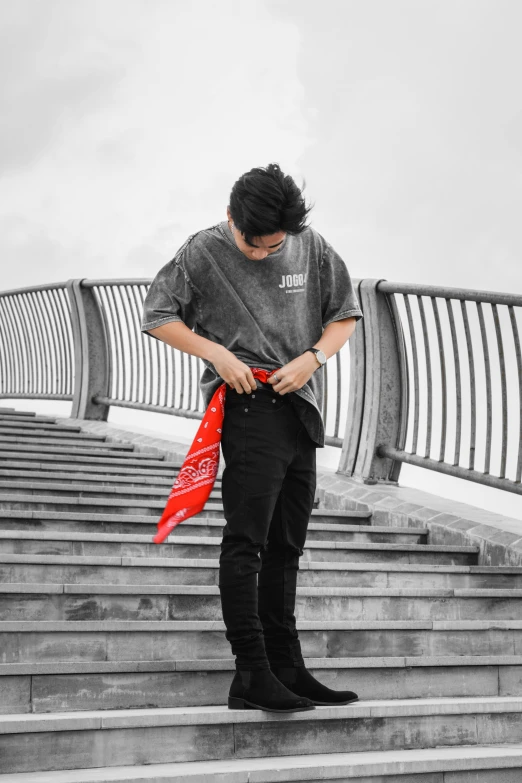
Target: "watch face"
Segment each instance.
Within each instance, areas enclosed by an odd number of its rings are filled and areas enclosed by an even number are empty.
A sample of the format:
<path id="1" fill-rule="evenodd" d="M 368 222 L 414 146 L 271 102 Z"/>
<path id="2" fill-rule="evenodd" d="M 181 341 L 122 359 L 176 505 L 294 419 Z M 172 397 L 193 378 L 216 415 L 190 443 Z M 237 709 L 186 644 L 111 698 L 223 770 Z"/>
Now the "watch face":
<path id="1" fill-rule="evenodd" d="M 322 364 L 326 363 L 326 356 L 322 350 L 319 350 L 316 355 L 318 359 L 321 363 Z"/>

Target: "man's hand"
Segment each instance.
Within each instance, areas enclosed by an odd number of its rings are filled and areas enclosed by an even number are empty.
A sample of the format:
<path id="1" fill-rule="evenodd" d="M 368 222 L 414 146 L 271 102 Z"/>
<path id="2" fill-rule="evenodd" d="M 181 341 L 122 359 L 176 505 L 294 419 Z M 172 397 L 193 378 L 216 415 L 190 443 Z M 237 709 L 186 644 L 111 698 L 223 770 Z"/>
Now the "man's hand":
<path id="1" fill-rule="evenodd" d="M 303 387 L 308 381 L 314 372 L 320 365 L 314 353 L 310 351 L 306 351 L 276 371 L 277 381 L 272 374 L 268 381 L 273 387 L 275 391 L 283 395 L 287 393 L 295 391 Z"/>
<path id="2" fill-rule="evenodd" d="M 214 345 L 214 350 L 217 354 L 212 357 L 211 361 L 220 377 L 225 381 L 230 388 L 234 388 L 240 395 L 244 392 L 250 393 L 258 387 L 250 367 L 240 360 L 230 351 L 223 346 Z"/>

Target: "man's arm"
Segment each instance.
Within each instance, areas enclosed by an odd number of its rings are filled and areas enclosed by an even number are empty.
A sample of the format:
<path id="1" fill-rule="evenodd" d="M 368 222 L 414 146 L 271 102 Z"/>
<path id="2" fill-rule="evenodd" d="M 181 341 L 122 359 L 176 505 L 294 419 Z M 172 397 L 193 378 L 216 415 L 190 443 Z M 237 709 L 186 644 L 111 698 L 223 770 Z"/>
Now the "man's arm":
<path id="1" fill-rule="evenodd" d="M 172 347 L 183 352 L 209 361 L 215 368 L 220 377 L 232 388 L 241 393 L 245 392 L 249 393 L 258 387 L 250 368 L 225 347 L 208 339 L 196 334 L 181 321 L 176 321 L 148 330 L 150 334 L 166 343 Z"/>
<path id="2" fill-rule="evenodd" d="M 355 330 L 357 320 L 354 316 L 332 322 L 326 326 L 320 339 L 315 345 L 310 347 L 318 348 L 322 350 L 328 359 L 337 353 L 352 335 Z M 317 367 L 318 361 L 314 358 Z M 308 353 L 313 356 L 311 352 Z"/>
<path id="3" fill-rule="evenodd" d="M 320 365 L 314 353 L 310 351 L 305 351 L 283 367 L 276 375 L 282 377 L 282 381 L 276 380 L 271 376 L 267 381 L 273 386 L 274 390 L 282 394 L 294 391 L 303 387 Z M 320 339 L 312 346 L 321 349 L 328 359 L 339 351 L 353 333 L 356 325 L 356 317 L 351 317 L 332 322 L 326 326 Z"/>

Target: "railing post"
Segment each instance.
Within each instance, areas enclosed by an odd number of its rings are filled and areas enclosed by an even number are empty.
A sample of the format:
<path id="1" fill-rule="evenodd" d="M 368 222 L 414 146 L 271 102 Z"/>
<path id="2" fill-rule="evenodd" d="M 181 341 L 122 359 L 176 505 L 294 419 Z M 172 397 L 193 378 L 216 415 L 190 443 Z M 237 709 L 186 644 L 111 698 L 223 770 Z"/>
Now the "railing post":
<path id="1" fill-rule="evenodd" d="M 94 395 L 108 396 L 109 370 L 107 337 L 101 313 L 92 289 L 82 287 L 83 279 L 72 279 L 67 282 L 67 289 L 71 305 L 71 316 L 75 353 L 75 376 L 74 393 L 71 417 L 75 418 L 106 421 L 110 406 L 93 402 Z"/>
<path id="2" fill-rule="evenodd" d="M 380 456 L 377 450 L 380 444 L 393 445 L 401 449 L 405 433 L 407 410 L 407 385 L 403 335 L 399 317 L 394 301 L 377 289 L 380 280 L 367 279 L 360 281 L 358 295 L 364 317 L 359 323 L 350 341 L 351 365 L 350 394 L 346 432 L 338 471 L 368 484 L 380 482 L 397 484 L 401 462 Z"/>

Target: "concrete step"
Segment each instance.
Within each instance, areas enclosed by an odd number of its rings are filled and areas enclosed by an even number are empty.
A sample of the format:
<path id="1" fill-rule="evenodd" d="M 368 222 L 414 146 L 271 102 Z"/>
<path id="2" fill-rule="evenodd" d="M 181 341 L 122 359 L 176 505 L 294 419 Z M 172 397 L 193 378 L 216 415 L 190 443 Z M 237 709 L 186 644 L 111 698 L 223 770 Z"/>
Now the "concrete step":
<path id="1" fill-rule="evenodd" d="M 82 534 L 80 539 L 50 540 L 46 538 L 31 539 L 21 538 L 11 546 L 23 554 L 27 551 L 33 554 L 72 553 L 79 555 L 109 557 L 113 556 L 150 558 L 161 557 L 208 559 L 220 558 L 220 539 L 215 536 L 187 536 L 182 529 L 172 533 L 167 544 L 157 545 L 150 540 L 148 544 L 132 541 L 133 536 L 114 534 Z M 477 561 L 478 547 L 398 543 L 376 543 L 357 541 L 307 540 L 301 560 L 305 561 L 384 562 L 447 564 L 471 564 Z M 162 546 L 161 555 L 158 546 Z"/>
<path id="2" fill-rule="evenodd" d="M 36 416 L 36 412 L 24 411 L 19 411 L 11 407 L 0 407 L 0 414 L 2 417 L 21 416 L 31 418 Z"/>
<path id="3" fill-rule="evenodd" d="M 11 413 L 0 413 L 0 421 L 9 423 L 10 422 L 36 422 L 56 424 L 56 419 L 53 417 L 26 412 L 19 411 Z"/>
<path id="4" fill-rule="evenodd" d="M 256 710 L 230 710 L 221 706 L 128 710 L 100 710 L 0 716 L 0 751 L 4 773 L 19 772 L 172 762 L 272 757 L 292 754 L 307 755 L 355 751 L 386 750 L 479 745 L 499 743 L 519 743 L 522 720 L 522 700 L 518 697 L 482 697 L 476 698 L 360 701 L 346 706 L 317 708 L 311 711 L 286 715 L 274 715 Z"/>
<path id="5" fill-rule="evenodd" d="M 10 479 L 0 479 L 0 502 L 6 495 L 17 496 L 19 500 L 34 495 L 53 498 L 59 496 L 61 500 L 78 497 L 103 498 L 116 500 L 120 499 L 124 502 L 138 500 L 161 500 L 165 506 L 173 481 L 170 482 L 170 486 L 158 487 L 148 484 L 144 486 L 131 486 L 117 485 L 113 483 L 106 485 L 90 482 L 79 483 L 75 482 L 67 483 L 32 481 L 17 482 Z M 221 496 L 221 485 L 216 489 L 212 489 L 210 498 L 218 500 Z"/>
<path id="6" fill-rule="evenodd" d="M 44 583 L 155 584 L 172 585 L 179 584 L 218 585 L 218 559 L 159 557 L 152 558 L 134 557 L 113 557 L 62 555 L 32 555 L 0 554 L 0 582 L 13 583 Z M 522 589 L 522 568 L 491 566 L 459 566 L 424 564 L 309 561 L 301 558 L 297 581 L 300 586 L 313 586 L 429 589 L 434 588 L 489 589 Z"/>
<path id="7" fill-rule="evenodd" d="M 17 434 L 30 434 L 37 430 L 41 430 L 45 435 L 53 432 L 76 433 L 82 433 L 81 427 L 72 424 L 70 425 L 58 424 L 52 420 L 45 420 L 35 417 L 31 420 L 23 419 L 15 419 L 12 416 L 9 420 L 0 418 L 0 434 L 12 434 L 15 430 Z M 98 435 L 97 434 L 96 438 L 102 439 L 106 436 Z"/>
<path id="8" fill-rule="evenodd" d="M 61 470 L 41 470 L 29 469 L 25 466 L 21 469 L 12 464 L 10 469 L 0 468 L 0 480 L 9 481 L 12 487 L 25 486 L 26 481 L 38 482 L 39 486 L 44 487 L 47 483 L 66 485 L 73 484 L 93 486 L 139 486 L 163 488 L 170 488 L 179 472 L 178 468 L 167 476 L 150 474 L 145 476 L 142 471 L 133 474 L 101 473 L 71 471 L 64 465 Z M 221 479 L 216 478 L 214 486 L 221 487 Z"/>
<path id="9" fill-rule="evenodd" d="M 227 704 L 227 697 L 234 670 L 233 658 L 208 660 L 146 661 L 87 661 L 18 663 L 0 664 L 1 714 L 121 709 L 164 708 L 172 707 L 222 705 Z M 331 688 L 354 690 L 363 699 L 388 699 L 522 696 L 522 656 L 462 656 L 398 657 L 307 658 L 304 663 L 320 682 Z"/>
<path id="10" fill-rule="evenodd" d="M 16 442 L 20 443 L 33 442 L 37 439 L 45 440 L 49 443 L 60 442 L 68 442 L 77 444 L 83 446 L 93 444 L 105 443 L 105 436 L 82 432 L 80 428 L 76 428 L 70 429 L 66 427 L 55 428 L 50 425 L 46 425 L 46 427 L 32 427 L 28 423 L 24 427 L 0 426 L 0 441 L 3 443 Z"/>
<path id="11" fill-rule="evenodd" d="M 30 477 L 42 480 L 56 476 L 64 477 L 68 474 L 72 476 L 87 475 L 92 480 L 97 480 L 100 475 L 114 476 L 118 481 L 123 477 L 145 481 L 158 478 L 171 481 L 173 476 L 178 474 L 180 465 L 164 462 L 158 462 L 156 467 L 141 463 L 139 467 L 126 467 L 127 462 L 123 465 L 103 464 L 92 464 L 85 462 L 67 462 L 55 455 L 46 461 L 42 459 L 42 454 L 33 454 L 30 459 L 12 457 L 8 458 L 8 465 L 0 457 L 0 464 L 12 474 L 16 474 L 20 471 L 30 473 Z"/>
<path id="12" fill-rule="evenodd" d="M 62 495 L 31 494 L 11 493 L 0 493 L 0 517 L 3 511 L 29 510 L 36 511 L 79 511 L 95 513 L 140 514 L 154 515 L 158 520 L 164 508 L 169 493 L 161 500 L 142 500 L 122 496 L 113 498 L 110 493 L 105 497 L 62 496 Z M 219 512 L 219 517 L 223 515 L 223 504 L 209 502 L 205 508 L 207 515 L 212 511 Z"/>
<path id="13" fill-rule="evenodd" d="M 519 783 L 522 778 L 522 749 L 519 744 L 474 744 L 469 746 L 439 747 L 431 749 L 374 751 L 322 754 L 310 754 L 305 757 L 288 755 L 253 759 L 215 760 L 199 762 L 160 763 L 152 765 L 114 766 L 102 768 L 0 775 L 0 783 L 275 783 L 292 783 L 337 781 L 336 783 L 439 783 Z"/>
<path id="14" fill-rule="evenodd" d="M 155 532 L 159 515 L 103 513 L 64 510 L 60 511 L 0 509 L 0 529 L 7 531 L 40 531 L 110 533 L 133 534 L 152 536 Z M 325 510 L 319 509 L 312 509 L 310 524 L 342 525 L 348 529 L 351 527 L 374 528 L 366 523 L 372 519 L 370 514 L 363 516 L 356 512 Z M 188 525 L 193 526 L 197 523 L 211 520 L 220 524 L 224 524 L 222 505 L 207 503 L 203 511 L 187 520 L 170 535 L 185 534 Z M 399 530 L 417 530 L 414 528 L 385 528 L 390 531 Z M 421 539 L 426 540 L 424 534 Z"/>
<path id="15" fill-rule="evenodd" d="M 47 494 L 42 490 L 36 490 L 37 494 L 33 494 L 29 488 L 27 494 L 19 492 L 0 492 L 0 517 L 3 511 L 15 510 L 52 511 L 76 511 L 81 510 L 85 512 L 126 514 L 133 513 L 154 515 L 159 518 L 165 506 L 168 496 L 168 492 L 164 493 L 164 497 L 158 500 L 138 499 L 127 495 L 114 489 L 112 492 L 103 493 L 105 497 L 98 497 L 90 492 L 88 496 L 68 496 L 64 494 Z M 204 510 L 207 517 L 214 513 L 220 517 L 224 516 L 222 503 L 212 502 L 220 496 L 217 490 L 210 494 L 211 499 L 206 505 Z M 318 501 L 314 502 L 314 508 L 318 507 Z"/>
<path id="16" fill-rule="evenodd" d="M 89 660 L 174 660 L 227 658 L 230 654 L 230 646 L 225 637 L 225 625 L 220 621 L 118 620 L 81 620 L 0 621 L 0 663 Z M 441 621 L 437 620 L 411 621 L 382 621 L 300 620 L 298 627 L 304 657 L 340 657 L 484 655 L 522 655 L 522 620 L 478 620 Z"/>
<path id="17" fill-rule="evenodd" d="M 75 465 L 101 466 L 105 469 L 109 467 L 137 468 L 139 470 L 165 470 L 178 469 L 182 464 L 168 462 L 161 456 L 143 452 L 119 452 L 93 453 L 92 450 L 78 449 L 72 450 L 60 447 L 49 446 L 43 451 L 36 449 L 30 445 L 24 445 L 10 444 L 9 448 L 0 446 L 0 462 L 6 459 L 10 464 L 14 460 L 22 460 L 27 462 L 29 467 L 36 469 L 41 466 L 45 469 L 46 465 L 66 460 L 70 469 Z"/>
<path id="18" fill-rule="evenodd" d="M 88 453 L 95 453 L 99 450 L 103 452 L 120 451 L 133 451 L 134 446 L 131 444 L 116 442 L 108 442 L 102 439 L 95 440 L 83 439 L 79 437 L 69 439 L 66 437 L 54 438 L 51 443 L 47 435 L 41 437 L 37 436 L 26 436 L 22 438 L 13 434 L 9 435 L 3 434 L 1 440 L 2 446 L 11 450 L 21 450 L 25 447 L 29 447 L 33 450 L 39 448 L 42 452 L 51 453 Z M 61 452 L 55 451 L 61 446 Z"/>
<path id="19" fill-rule="evenodd" d="M 219 588 L 213 585 L 122 585 L 83 583 L 24 583 L 0 583 L 0 620 L 127 620 L 187 620 L 208 621 L 220 616 L 221 608 Z M 516 620 L 522 617 L 522 590 L 507 590 L 344 588 L 298 586 L 295 612 L 298 620 L 343 621 L 377 621 L 472 620 L 481 616 L 493 620 Z"/>
<path id="20" fill-rule="evenodd" d="M 180 465 L 165 461 L 159 456 L 152 456 L 148 453 L 140 452 L 109 452 L 93 455 L 93 451 L 75 450 L 74 453 L 63 448 L 57 448 L 50 446 L 44 451 L 33 451 L 31 446 L 12 446 L 8 449 L 2 449 L 0 444 L 0 463 L 10 465 L 16 460 L 22 460 L 27 463 L 28 468 L 36 470 L 40 469 L 44 470 L 55 463 L 67 460 L 70 470 L 87 468 L 91 466 L 99 467 L 104 470 L 123 468 L 123 473 L 128 468 L 132 468 L 147 475 L 161 475 L 155 471 L 168 471 L 170 476 L 173 468 L 177 471 Z"/>
<path id="21" fill-rule="evenodd" d="M 10 520 L 13 524 L 7 528 L 5 519 L 0 516 L 0 552 L 22 553 L 31 551 L 25 546 L 21 550 L 17 542 L 24 541 L 56 542 L 59 549 L 55 553 L 68 552 L 75 553 L 69 548 L 64 552 L 61 545 L 65 541 L 87 540 L 89 536 L 98 536 L 104 534 L 125 536 L 125 539 L 113 539 L 149 545 L 156 530 L 156 521 L 151 517 L 141 518 L 139 523 L 111 523 L 111 516 L 107 515 L 102 522 L 69 520 L 66 527 L 66 520 L 52 520 L 52 526 L 35 525 L 27 525 L 24 520 Z M 308 527 L 307 541 L 320 540 L 379 543 L 426 543 L 429 530 L 420 528 L 395 528 L 363 525 L 335 524 L 310 522 Z M 173 541 L 180 536 L 196 536 L 211 537 L 221 541 L 225 520 L 200 517 L 190 517 L 173 530 L 167 541 Z M 138 532 L 139 525 L 146 532 L 142 533 Z M 122 533 L 122 524 L 125 529 Z"/>

